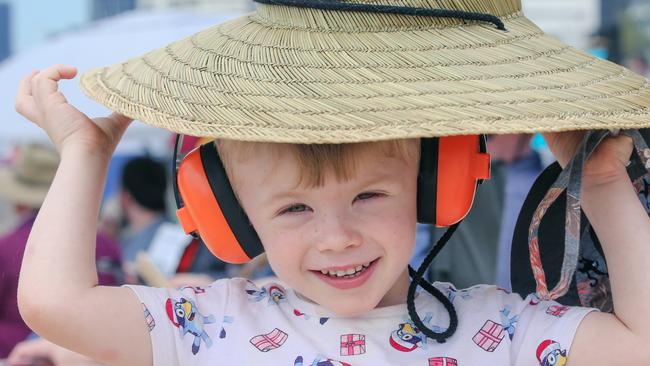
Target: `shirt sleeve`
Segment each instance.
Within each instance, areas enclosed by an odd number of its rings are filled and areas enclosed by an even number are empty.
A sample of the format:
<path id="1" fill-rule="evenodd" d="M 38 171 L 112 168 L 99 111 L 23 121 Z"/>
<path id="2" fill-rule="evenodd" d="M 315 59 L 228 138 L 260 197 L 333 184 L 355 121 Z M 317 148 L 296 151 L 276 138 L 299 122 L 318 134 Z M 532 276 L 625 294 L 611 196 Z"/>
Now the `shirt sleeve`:
<path id="1" fill-rule="evenodd" d="M 566 362 L 575 334 L 580 323 L 585 316 L 596 309 L 590 308 L 565 306 L 553 301 L 540 301 L 535 294 L 530 294 L 523 302 L 517 294 L 518 304 L 512 304 L 513 312 L 513 317 L 516 316 L 516 329 L 512 342 L 511 357 L 513 365 L 532 366 L 562 365 Z M 516 295 L 512 295 L 508 297 L 512 302 Z"/>
<path id="2" fill-rule="evenodd" d="M 135 292 L 142 304 L 144 319 L 149 329 L 153 355 L 153 366 L 179 366 L 201 364 L 208 364 L 210 359 L 210 350 L 216 337 L 219 333 L 218 328 L 221 324 L 228 301 L 230 288 L 229 280 L 218 280 L 207 287 L 186 287 L 179 289 L 164 289 L 130 285 L 126 286 Z"/>

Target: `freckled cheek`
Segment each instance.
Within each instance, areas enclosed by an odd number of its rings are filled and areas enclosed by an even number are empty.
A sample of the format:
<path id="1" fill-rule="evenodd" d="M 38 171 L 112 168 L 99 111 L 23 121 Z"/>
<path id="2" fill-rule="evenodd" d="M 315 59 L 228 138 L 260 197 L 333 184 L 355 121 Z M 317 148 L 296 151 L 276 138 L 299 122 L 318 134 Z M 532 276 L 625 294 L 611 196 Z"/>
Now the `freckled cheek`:
<path id="1" fill-rule="evenodd" d="M 392 246 L 396 246 L 403 250 L 405 243 L 409 245 L 414 241 L 416 220 L 415 214 L 408 211 L 403 211 L 384 216 L 382 219 L 376 222 L 374 233 L 375 237 L 383 238 L 387 245 Z"/>
<path id="2" fill-rule="evenodd" d="M 287 232 L 281 231 L 279 232 L 268 232 L 261 236 L 262 241 L 268 258 L 271 265 L 278 276 L 282 277 L 282 274 L 287 274 L 301 270 L 303 263 L 303 258 L 305 254 L 305 248 L 304 241 L 300 235 L 288 235 Z"/>

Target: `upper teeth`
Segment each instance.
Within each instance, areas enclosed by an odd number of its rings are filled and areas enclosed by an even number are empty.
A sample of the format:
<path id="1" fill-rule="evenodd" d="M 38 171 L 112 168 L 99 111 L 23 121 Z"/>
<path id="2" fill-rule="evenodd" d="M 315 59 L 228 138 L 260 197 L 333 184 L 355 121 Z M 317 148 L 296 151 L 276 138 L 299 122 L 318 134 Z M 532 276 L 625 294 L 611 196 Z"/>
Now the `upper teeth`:
<path id="1" fill-rule="evenodd" d="M 341 277 L 348 275 L 352 275 L 360 271 L 364 268 L 367 268 L 370 264 L 369 262 L 362 265 L 360 265 L 354 268 L 350 268 L 346 270 L 340 270 L 336 271 L 328 270 L 321 270 L 321 273 L 327 275 Z"/>

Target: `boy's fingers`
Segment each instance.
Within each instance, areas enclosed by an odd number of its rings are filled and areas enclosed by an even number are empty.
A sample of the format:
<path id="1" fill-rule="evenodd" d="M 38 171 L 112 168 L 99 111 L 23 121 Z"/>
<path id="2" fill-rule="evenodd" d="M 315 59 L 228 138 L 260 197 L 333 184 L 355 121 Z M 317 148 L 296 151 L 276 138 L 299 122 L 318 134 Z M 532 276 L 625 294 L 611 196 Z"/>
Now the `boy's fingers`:
<path id="1" fill-rule="evenodd" d="M 45 105 L 49 100 L 53 99 L 57 102 L 66 102 L 66 101 L 62 94 L 58 92 L 58 82 L 63 79 L 70 79 L 75 77 L 77 71 L 75 67 L 64 65 L 53 65 L 35 75 L 32 79 L 31 85 L 32 89 L 32 94 L 38 104 Z"/>
<path id="2" fill-rule="evenodd" d="M 21 95 L 25 95 L 32 96 L 32 89 L 31 84 L 32 80 L 39 72 L 38 70 L 34 70 L 20 81 L 18 89 L 18 94 Z"/>
<path id="3" fill-rule="evenodd" d="M 33 97 L 31 94 L 31 83 L 33 78 L 39 71 L 33 71 L 32 73 L 21 80 L 19 84 L 16 96 L 15 108 L 17 112 L 31 120 L 34 122 L 37 116 L 37 111 Z"/>
<path id="4" fill-rule="evenodd" d="M 130 124 L 133 120 L 132 118 L 128 117 L 116 112 L 113 112 L 108 118 L 114 122 L 115 123 L 122 125 L 126 125 Z"/>

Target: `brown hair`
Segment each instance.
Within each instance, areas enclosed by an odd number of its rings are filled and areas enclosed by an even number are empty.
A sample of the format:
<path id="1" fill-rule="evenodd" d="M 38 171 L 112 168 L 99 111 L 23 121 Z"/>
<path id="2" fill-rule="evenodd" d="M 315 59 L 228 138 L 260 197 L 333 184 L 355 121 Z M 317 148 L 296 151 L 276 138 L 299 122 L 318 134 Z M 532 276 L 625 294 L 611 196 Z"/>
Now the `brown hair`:
<path id="1" fill-rule="evenodd" d="M 228 176 L 232 178 L 232 166 L 234 161 L 245 158 L 254 152 L 266 151 L 272 154 L 288 150 L 298 163 L 301 174 L 298 184 L 308 187 L 318 187 L 324 184 L 327 173 L 333 173 L 335 178 L 339 181 L 346 181 L 352 178 L 356 171 L 357 157 L 363 152 L 381 152 L 384 156 L 399 158 L 407 162 L 411 161 L 418 162 L 420 152 L 418 139 L 399 139 L 373 142 L 338 144 L 294 144 L 274 143 L 246 142 L 231 140 L 218 140 L 215 144 L 223 162 Z"/>

